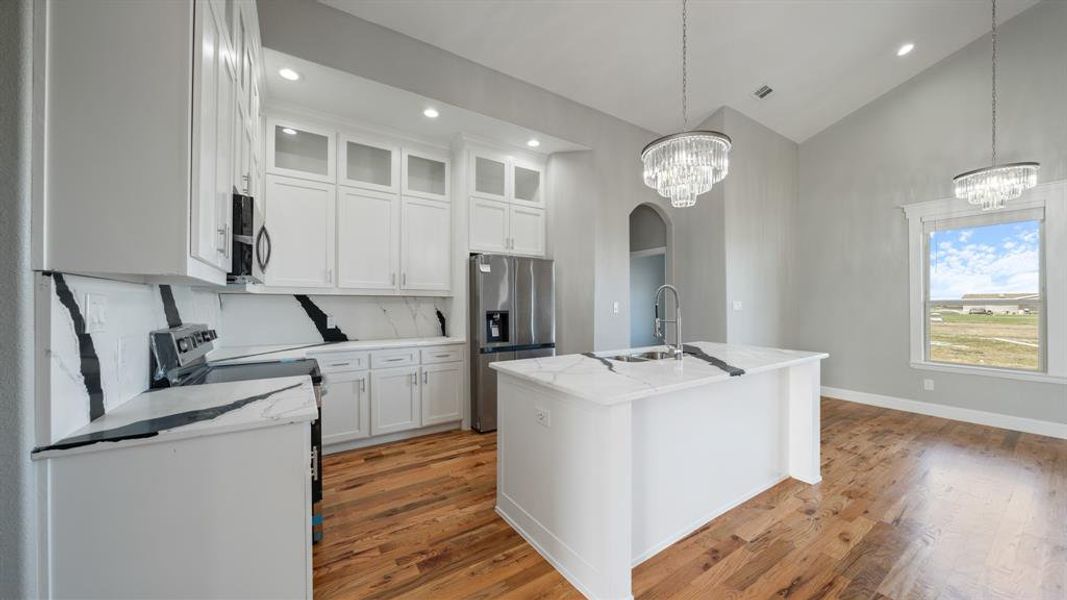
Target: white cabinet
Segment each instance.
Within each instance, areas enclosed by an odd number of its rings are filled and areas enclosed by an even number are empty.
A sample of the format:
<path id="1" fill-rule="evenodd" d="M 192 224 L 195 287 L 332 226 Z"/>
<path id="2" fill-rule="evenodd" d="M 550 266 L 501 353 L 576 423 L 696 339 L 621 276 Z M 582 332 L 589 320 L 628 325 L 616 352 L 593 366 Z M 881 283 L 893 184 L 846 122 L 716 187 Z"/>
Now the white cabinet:
<path id="1" fill-rule="evenodd" d="M 272 286 L 305 287 L 332 287 L 334 283 L 335 186 L 319 182 L 268 175 L 265 193 L 266 225 L 271 233 L 272 247 L 270 263 L 264 273 L 265 284 Z"/>
<path id="2" fill-rule="evenodd" d="M 337 245 L 338 287 L 390 292 L 396 289 L 398 268 L 399 242 L 399 198 L 395 195 L 341 187 L 338 189 L 337 210 Z"/>
<path id="3" fill-rule="evenodd" d="M 230 264 L 230 200 L 241 147 L 239 119 L 253 116 L 249 106 L 240 117 L 237 110 L 244 92 L 235 44 L 235 3 L 218 0 L 177 0 L 169 2 L 47 2 L 47 19 L 42 20 L 42 82 L 48 85 L 48 103 L 42 104 L 45 153 L 40 171 L 45 175 L 40 196 L 44 246 L 35 258 L 33 269 L 111 276 L 146 276 L 165 281 L 223 284 Z M 244 21 L 242 44 L 254 62 L 259 53 L 255 3 L 241 0 L 242 13 L 253 17 Z"/>
<path id="4" fill-rule="evenodd" d="M 266 135 L 268 144 L 267 153 L 268 158 L 267 173 L 328 183 L 335 182 L 335 133 L 328 129 L 279 118 L 268 118 Z"/>
<path id="5" fill-rule="evenodd" d="M 509 209 L 510 235 L 510 249 L 513 254 L 543 256 L 545 252 L 545 214 L 544 210 L 515 205 L 511 205 Z"/>
<path id="6" fill-rule="evenodd" d="M 469 205 L 469 242 L 470 250 L 486 252 L 507 252 L 509 245 L 509 205 L 504 202 L 479 198 L 472 198 Z"/>
<path id="7" fill-rule="evenodd" d="M 322 400 L 322 444 L 328 444 L 364 438 L 370 436 L 370 416 L 369 375 L 368 371 L 330 373 L 327 377 L 327 391 Z"/>
<path id="8" fill-rule="evenodd" d="M 400 167 L 400 148 L 383 141 L 374 140 L 364 137 L 357 137 L 341 134 L 339 141 L 338 179 L 341 185 L 349 186 L 383 192 L 395 192 L 399 191 Z"/>
<path id="9" fill-rule="evenodd" d="M 422 425 L 424 426 L 461 420 L 462 361 L 448 363 L 422 365 L 421 407 Z"/>
<path id="10" fill-rule="evenodd" d="M 411 429 L 420 426 L 421 403 L 419 393 L 419 366 L 409 366 L 396 368 L 375 370 L 371 371 L 371 435 L 379 435 Z"/>
<path id="11" fill-rule="evenodd" d="M 445 202 L 404 197 L 402 203 L 401 236 L 401 290 L 427 290 L 446 291 L 450 289 L 452 260 L 451 243 L 451 206 Z"/>
<path id="12" fill-rule="evenodd" d="M 402 159 L 402 193 L 406 196 L 442 201 L 447 201 L 450 182 L 448 156 L 443 153 L 438 153 L 415 151 L 404 149 Z"/>
<path id="13" fill-rule="evenodd" d="M 532 159 L 508 156 L 484 150 L 472 149 L 469 153 L 468 247 L 470 251 L 540 256 L 545 255 L 545 214 L 543 166 Z"/>

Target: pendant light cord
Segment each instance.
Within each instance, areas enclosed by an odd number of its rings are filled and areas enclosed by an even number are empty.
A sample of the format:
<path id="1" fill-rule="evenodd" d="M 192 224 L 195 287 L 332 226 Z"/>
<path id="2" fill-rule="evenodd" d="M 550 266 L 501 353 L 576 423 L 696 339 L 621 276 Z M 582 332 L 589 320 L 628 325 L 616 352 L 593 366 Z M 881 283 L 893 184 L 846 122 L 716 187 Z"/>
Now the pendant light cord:
<path id="1" fill-rule="evenodd" d="M 996 0 L 992 0 L 992 113 L 992 165 L 997 166 L 997 149 L 996 145 L 997 129 L 997 29 Z"/>
<path id="2" fill-rule="evenodd" d="M 687 0 L 682 0 L 682 100 L 683 126 L 683 131 L 688 131 L 687 100 Z"/>

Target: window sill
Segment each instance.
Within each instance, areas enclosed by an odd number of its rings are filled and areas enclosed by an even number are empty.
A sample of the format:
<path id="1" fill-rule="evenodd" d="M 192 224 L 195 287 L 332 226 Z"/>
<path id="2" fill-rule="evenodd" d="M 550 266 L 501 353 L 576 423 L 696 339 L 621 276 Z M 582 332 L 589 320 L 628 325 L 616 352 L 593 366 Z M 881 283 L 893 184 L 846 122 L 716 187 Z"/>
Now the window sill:
<path id="1" fill-rule="evenodd" d="M 1016 380 L 1067 385 L 1067 377 L 1038 372 L 1031 372 L 975 366 L 915 361 L 910 363 L 912 368 L 925 370 L 992 377 Z"/>

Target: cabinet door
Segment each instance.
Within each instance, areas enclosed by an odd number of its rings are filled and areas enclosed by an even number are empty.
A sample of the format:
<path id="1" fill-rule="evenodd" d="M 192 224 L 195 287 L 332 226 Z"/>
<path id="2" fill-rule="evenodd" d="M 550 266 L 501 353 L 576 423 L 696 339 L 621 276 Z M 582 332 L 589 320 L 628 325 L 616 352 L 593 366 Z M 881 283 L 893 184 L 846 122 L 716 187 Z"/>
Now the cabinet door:
<path id="1" fill-rule="evenodd" d="M 505 252 L 508 248 L 508 217 L 509 207 L 506 203 L 471 197 L 469 207 L 469 249 L 473 251 L 494 252 Z"/>
<path id="2" fill-rule="evenodd" d="M 234 95 L 234 75 L 230 61 L 224 21 L 216 3 L 203 0 L 196 3 L 196 36 L 199 41 L 194 47 L 194 128 L 193 196 L 190 203 L 191 215 L 190 255 L 201 261 L 221 269 L 227 266 L 229 252 L 229 241 L 226 227 L 229 217 L 224 214 L 224 208 L 229 205 L 229 196 L 233 145 Z"/>
<path id="3" fill-rule="evenodd" d="M 399 223 L 398 214 L 399 198 L 394 194 L 386 194 L 341 187 L 338 194 L 337 238 L 338 242 L 338 287 L 390 291 L 396 290 L 399 247 L 398 237 Z"/>
<path id="4" fill-rule="evenodd" d="M 420 415 L 421 405 L 419 395 L 419 375 L 418 366 L 371 370 L 371 435 L 379 435 L 411 429 L 419 427 L 421 422 Z"/>
<path id="5" fill-rule="evenodd" d="M 415 152 L 404 150 L 402 158 L 402 192 L 405 196 L 409 196 L 444 201 L 448 200 L 450 180 L 448 157 L 444 154 Z"/>
<path id="6" fill-rule="evenodd" d="M 324 444 L 329 444 L 368 437 L 370 433 L 369 371 L 329 374 L 327 382 L 327 391 L 322 400 L 322 438 Z"/>
<path id="7" fill-rule="evenodd" d="M 543 210 L 513 205 L 509 207 L 510 217 L 510 245 L 512 253 L 534 256 L 545 256 L 545 214 Z"/>
<path id="8" fill-rule="evenodd" d="M 266 202 L 266 225 L 271 235 L 271 257 L 264 274 L 265 285 L 300 287 L 333 287 L 335 189 L 332 185 L 271 175 L 267 177 Z"/>
<path id="9" fill-rule="evenodd" d="M 508 166 L 506 158 L 492 155 L 472 152 L 470 168 L 471 177 L 469 194 L 473 197 L 491 200 L 503 201 L 507 200 L 508 178 Z"/>
<path id="10" fill-rule="evenodd" d="M 342 135 L 340 139 L 338 174 L 339 184 L 384 192 L 395 192 L 399 191 L 400 167 L 400 149 L 390 144 L 369 139 Z"/>
<path id="11" fill-rule="evenodd" d="M 335 154 L 334 133 L 328 130 L 304 125 L 284 119 L 270 118 L 267 122 L 267 171 L 274 174 L 329 183 L 335 182 Z"/>
<path id="12" fill-rule="evenodd" d="M 422 366 L 422 386 L 421 390 L 422 416 L 422 426 L 461 420 L 461 384 L 462 362 L 441 363 Z"/>
<path id="13" fill-rule="evenodd" d="M 536 208 L 544 208 L 543 195 L 543 171 L 541 167 L 536 165 L 516 162 L 513 166 L 511 175 L 512 191 L 512 199 L 515 203 Z"/>
<path id="14" fill-rule="evenodd" d="M 404 197 L 402 203 L 401 237 L 401 290 L 423 290 L 446 291 L 450 290 L 451 274 L 451 209 L 448 203 Z"/>

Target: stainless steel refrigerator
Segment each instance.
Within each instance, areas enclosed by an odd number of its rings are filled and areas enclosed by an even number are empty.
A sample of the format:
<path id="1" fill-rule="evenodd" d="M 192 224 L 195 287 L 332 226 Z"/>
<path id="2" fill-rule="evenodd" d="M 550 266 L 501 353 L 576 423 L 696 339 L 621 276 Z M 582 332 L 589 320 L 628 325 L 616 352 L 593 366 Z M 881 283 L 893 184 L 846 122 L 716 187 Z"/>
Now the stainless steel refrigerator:
<path id="1" fill-rule="evenodd" d="M 493 362 L 555 355 L 554 264 L 552 260 L 483 254 L 471 256 L 469 262 L 469 280 L 471 371 L 471 425 L 478 432 L 493 432 L 497 426 L 497 397 L 496 374 L 488 365 Z"/>

